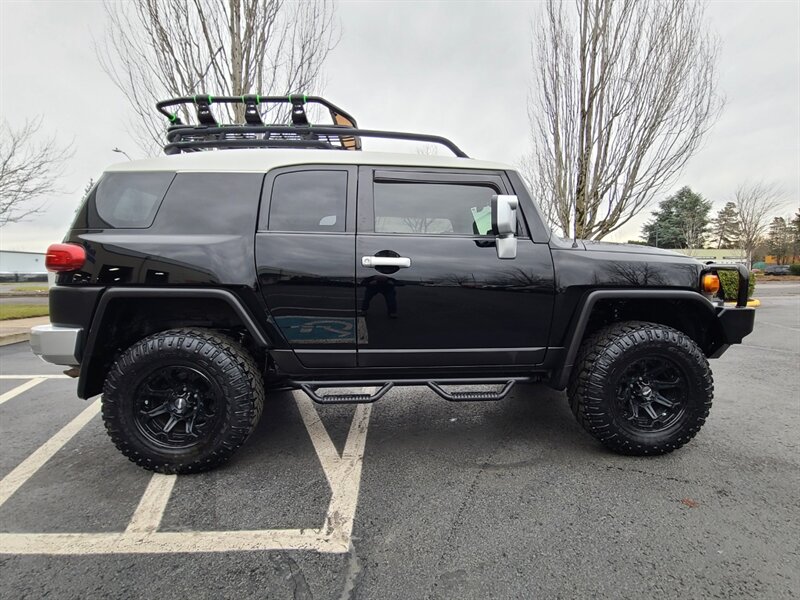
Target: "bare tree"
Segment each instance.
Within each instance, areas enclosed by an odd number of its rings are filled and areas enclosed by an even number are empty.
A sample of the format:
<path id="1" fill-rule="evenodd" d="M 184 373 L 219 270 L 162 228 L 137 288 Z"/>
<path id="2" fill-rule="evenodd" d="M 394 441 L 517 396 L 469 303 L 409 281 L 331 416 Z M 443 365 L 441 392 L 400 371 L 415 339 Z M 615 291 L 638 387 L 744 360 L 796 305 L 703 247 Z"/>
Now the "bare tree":
<path id="1" fill-rule="evenodd" d="M 746 252 L 748 267 L 751 267 L 754 252 L 756 248 L 762 241 L 770 223 L 769 216 L 776 211 L 784 202 L 785 194 L 778 184 L 772 183 L 757 182 L 740 184 L 735 192 L 735 201 L 739 216 L 740 240 Z"/>
<path id="2" fill-rule="evenodd" d="M 59 182 L 65 162 L 73 153 L 72 144 L 62 145 L 58 143 L 55 137 L 41 138 L 42 118 L 26 121 L 20 128 L 14 129 L 5 121 L 0 122 L 0 227 L 7 224 L 21 221 L 35 214 L 42 212 L 48 195 L 62 192 Z"/>
<path id="3" fill-rule="evenodd" d="M 416 148 L 416 152 L 418 155 L 425 156 L 439 156 L 439 147 L 435 144 L 430 143 L 428 144 L 424 144 Z"/>
<path id="4" fill-rule="evenodd" d="M 542 11 L 542 21 L 533 27 L 534 85 L 529 105 L 533 151 L 527 159 L 527 174 L 545 215 L 567 235 L 599 240 L 624 225 L 637 214 L 674 178 L 697 149 L 722 109 L 723 101 L 716 91 L 717 39 L 705 30 L 703 5 L 699 2 L 630 0 L 575 0 L 574 13 L 560 0 L 549 0 Z"/>
<path id="5" fill-rule="evenodd" d="M 320 85 L 322 65 L 339 39 L 333 0 L 306 0 L 302 2 L 289 2 L 285 0 L 135 0 L 131 2 L 106 2 L 106 9 L 109 21 L 108 36 L 96 49 L 103 68 L 126 97 L 138 118 L 133 121 L 132 134 L 144 152 L 150 153 L 163 143 L 164 119 L 154 111 L 154 102 L 169 97 L 200 94 L 241 95 L 245 94 L 282 95 L 293 93 L 307 93 Z M 242 121 L 243 107 L 220 107 L 227 120 Z M 181 114 L 182 119 L 186 122 L 189 115 Z"/>

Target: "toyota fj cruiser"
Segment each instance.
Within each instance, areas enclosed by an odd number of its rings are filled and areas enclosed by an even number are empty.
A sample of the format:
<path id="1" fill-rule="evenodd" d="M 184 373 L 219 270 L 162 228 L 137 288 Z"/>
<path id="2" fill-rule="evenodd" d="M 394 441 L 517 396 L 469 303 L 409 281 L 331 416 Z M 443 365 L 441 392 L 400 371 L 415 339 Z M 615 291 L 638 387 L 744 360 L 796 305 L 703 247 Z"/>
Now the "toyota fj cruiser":
<path id="1" fill-rule="evenodd" d="M 318 403 L 374 402 L 393 386 L 426 385 L 448 401 L 499 400 L 517 383 L 540 382 L 566 392 L 579 424 L 611 450 L 630 455 L 662 454 L 679 448 L 696 435 L 709 414 L 714 389 L 708 363 L 752 331 L 755 311 L 746 307 L 749 274 L 744 267 L 710 264 L 657 248 L 558 239 L 550 232 L 517 171 L 505 165 L 469 159 L 453 142 L 437 136 L 359 129 L 351 115 L 320 97 L 196 96 L 163 101 L 156 106 L 168 120 L 166 156 L 111 166 L 90 192 L 63 243 L 48 248 L 46 265 L 58 275 L 49 295 L 51 324 L 32 329 L 32 350 L 51 363 L 70 366 L 82 399 L 102 393 L 102 415 L 109 434 L 120 451 L 141 467 L 165 473 L 199 472 L 224 462 L 245 442 L 260 418 L 266 389 L 300 388 Z M 362 152 L 362 138 L 388 138 L 445 145 L 456 157 Z M 738 270 L 739 289 L 736 307 L 723 305 L 717 271 Z M 287 125 L 264 124 L 264 104 L 287 108 Z M 218 124 L 212 106 L 233 105 L 241 124 Z M 305 108 L 314 104 L 331 114 L 331 125 L 310 125 Z M 198 122 L 184 123 L 191 107 Z M 373 393 L 343 391 L 362 387 Z"/>

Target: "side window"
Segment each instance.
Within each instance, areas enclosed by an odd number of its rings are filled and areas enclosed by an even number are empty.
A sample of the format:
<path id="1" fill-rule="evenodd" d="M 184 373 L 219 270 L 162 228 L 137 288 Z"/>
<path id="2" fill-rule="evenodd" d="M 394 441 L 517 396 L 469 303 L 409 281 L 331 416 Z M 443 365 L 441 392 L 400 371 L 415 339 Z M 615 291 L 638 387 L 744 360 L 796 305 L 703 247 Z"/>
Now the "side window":
<path id="1" fill-rule="evenodd" d="M 175 173 L 165 172 L 135 172 L 115 173 L 111 172 L 104 175 L 93 192 L 96 213 L 110 227 L 119 228 L 149 228 Z"/>
<path id="2" fill-rule="evenodd" d="M 374 182 L 374 193 L 375 233 L 418 234 L 491 235 L 491 197 L 499 192 L 493 186 L 448 183 L 396 182 Z"/>
<path id="3" fill-rule="evenodd" d="M 159 233 L 227 233 L 240 235 L 247 232 L 254 233 L 260 190 L 264 175 L 257 173 L 181 173 L 177 174 L 157 215 L 155 226 Z"/>
<path id="4" fill-rule="evenodd" d="M 326 170 L 307 170 L 279 174 L 274 180 L 272 188 L 267 227 L 270 231 L 337 232 L 345 232 L 348 175 L 346 171 Z"/>

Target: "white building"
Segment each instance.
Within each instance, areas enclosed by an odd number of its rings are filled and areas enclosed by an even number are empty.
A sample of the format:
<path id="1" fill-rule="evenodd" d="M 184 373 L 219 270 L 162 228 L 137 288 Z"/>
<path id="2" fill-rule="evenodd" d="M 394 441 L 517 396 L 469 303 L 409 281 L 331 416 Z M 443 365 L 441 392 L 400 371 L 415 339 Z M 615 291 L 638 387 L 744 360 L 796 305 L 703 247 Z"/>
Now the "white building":
<path id="1" fill-rule="evenodd" d="M 45 266 L 45 253 L 0 250 L 0 281 L 46 281 L 47 273 Z"/>
<path id="2" fill-rule="evenodd" d="M 744 249 L 715 249 L 689 248 L 687 249 L 672 249 L 673 251 L 690 256 L 702 262 L 707 262 L 712 261 L 716 263 L 727 264 L 747 263 L 747 257 Z"/>

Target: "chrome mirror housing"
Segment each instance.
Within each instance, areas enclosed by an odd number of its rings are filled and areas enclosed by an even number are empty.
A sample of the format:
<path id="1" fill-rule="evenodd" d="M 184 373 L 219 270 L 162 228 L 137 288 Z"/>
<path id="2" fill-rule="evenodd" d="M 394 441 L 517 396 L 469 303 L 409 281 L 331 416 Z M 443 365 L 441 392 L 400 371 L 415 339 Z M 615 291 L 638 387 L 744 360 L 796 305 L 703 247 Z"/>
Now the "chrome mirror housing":
<path id="1" fill-rule="evenodd" d="M 514 195 L 494 195 L 491 204 L 492 226 L 495 236 L 497 255 L 499 259 L 515 259 L 517 252 L 517 241 L 516 237 L 518 198 Z"/>

